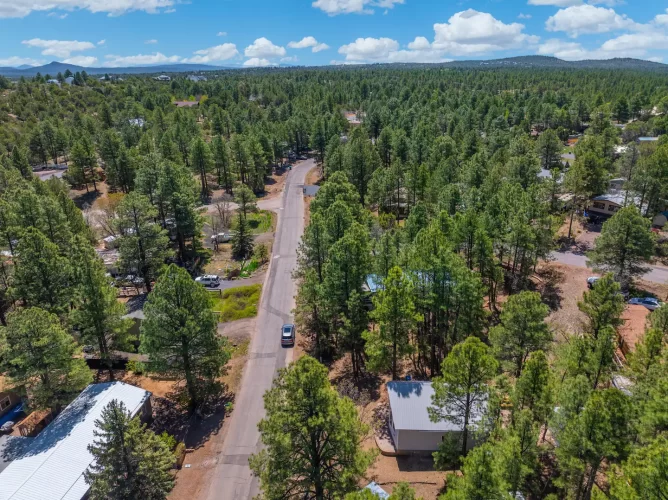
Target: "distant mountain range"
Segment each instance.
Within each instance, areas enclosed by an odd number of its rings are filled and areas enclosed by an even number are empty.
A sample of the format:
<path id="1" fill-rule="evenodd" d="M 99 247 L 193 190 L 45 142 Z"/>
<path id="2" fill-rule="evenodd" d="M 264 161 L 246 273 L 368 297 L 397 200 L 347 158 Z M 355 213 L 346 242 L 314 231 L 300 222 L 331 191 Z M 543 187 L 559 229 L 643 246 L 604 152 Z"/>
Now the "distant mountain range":
<path id="1" fill-rule="evenodd" d="M 54 78 L 59 72 L 64 73 L 68 69 L 73 73 L 85 71 L 90 75 L 97 75 L 112 74 L 116 75 L 125 74 L 151 74 L 214 71 L 226 69 L 231 69 L 228 67 L 221 67 L 202 64 L 180 64 L 134 67 L 105 68 L 95 67 L 84 67 L 55 61 L 45 65 L 30 67 L 31 66 L 13 67 L 0 67 L 0 75 L 12 78 L 28 77 L 32 77 L 39 73 L 42 75 L 50 75 Z"/>
<path id="2" fill-rule="evenodd" d="M 481 67 L 520 67 L 578 69 L 590 69 L 641 70 L 668 71 L 668 65 L 651 61 L 628 58 L 617 58 L 605 60 L 594 60 L 566 61 L 555 57 L 534 55 L 535 56 L 523 56 L 483 61 L 479 60 L 455 61 L 443 64 L 443 66 L 468 68 Z"/>
<path id="3" fill-rule="evenodd" d="M 403 64 L 377 64 L 372 66 L 409 68 L 429 67 L 463 68 L 467 69 L 478 68 L 542 68 L 575 69 L 630 70 L 668 72 L 668 65 L 644 60 L 625 58 L 602 60 L 565 61 L 554 57 L 544 56 L 520 56 L 502 59 L 455 61 L 446 63 L 434 64 L 407 63 Z M 34 67 L 0 67 L 0 75 L 12 78 L 33 77 L 38 73 L 55 77 L 59 72 L 63 73 L 68 69 L 73 73 L 84 71 L 91 75 L 99 75 L 110 74 L 119 75 L 158 74 L 163 73 L 168 74 L 236 69 L 240 70 L 246 68 L 237 68 L 199 64 L 177 64 L 152 66 L 107 68 L 84 67 L 58 62 L 52 62 L 46 65 Z"/>

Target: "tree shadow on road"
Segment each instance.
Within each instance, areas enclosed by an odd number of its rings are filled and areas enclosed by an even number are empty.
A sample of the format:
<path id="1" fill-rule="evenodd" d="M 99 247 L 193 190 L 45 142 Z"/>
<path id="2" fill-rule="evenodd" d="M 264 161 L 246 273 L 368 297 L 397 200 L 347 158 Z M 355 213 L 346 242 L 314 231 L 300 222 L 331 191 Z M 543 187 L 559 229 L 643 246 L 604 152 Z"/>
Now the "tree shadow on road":
<path id="1" fill-rule="evenodd" d="M 537 271 L 537 275 L 540 280 L 536 286 L 537 290 L 541 295 L 542 300 L 552 311 L 556 311 L 561 308 L 562 300 L 562 291 L 560 284 L 564 282 L 564 273 L 557 269 L 551 267 L 547 267 Z"/>
<path id="2" fill-rule="evenodd" d="M 186 448 L 196 449 L 202 446 L 214 435 L 218 434 L 222 428 L 225 418 L 231 410 L 234 397 L 223 384 L 217 384 L 215 389 L 197 411 L 191 412 L 186 404 L 187 398 L 185 392 L 185 387 L 181 386 L 164 398 L 154 398 L 153 407 L 154 418 L 151 428 L 157 433 L 167 432 L 186 444 Z"/>

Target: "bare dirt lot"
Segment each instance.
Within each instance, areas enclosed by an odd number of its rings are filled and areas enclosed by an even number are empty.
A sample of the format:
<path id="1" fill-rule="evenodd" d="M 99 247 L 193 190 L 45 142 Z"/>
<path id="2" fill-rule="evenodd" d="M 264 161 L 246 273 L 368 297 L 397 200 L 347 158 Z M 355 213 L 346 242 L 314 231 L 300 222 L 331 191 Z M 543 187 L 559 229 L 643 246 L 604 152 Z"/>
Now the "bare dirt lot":
<path id="1" fill-rule="evenodd" d="M 548 262 L 538 267 L 538 274 L 541 280 L 537 286 L 545 302 L 549 305 L 551 312 L 547 319 L 548 324 L 552 326 L 555 331 L 555 339 L 558 341 L 564 338 L 564 335 L 580 331 L 585 317 L 583 313 L 579 311 L 577 304 L 588 289 L 586 280 L 592 273 L 588 269 L 555 262 Z"/>
<path id="2" fill-rule="evenodd" d="M 622 352 L 626 353 L 629 351 L 633 351 L 638 341 L 643 337 L 647 321 L 650 311 L 642 305 L 628 305 L 627 306 L 621 318 L 624 322 L 622 326 L 618 329 L 619 336 Z"/>
<path id="3" fill-rule="evenodd" d="M 557 237 L 562 246 L 562 250 L 569 249 L 573 251 L 580 251 L 584 252 L 592 249 L 596 238 L 600 235 L 601 225 L 588 224 L 577 217 L 573 220 L 571 235 L 573 242 L 567 239 L 570 222 L 570 217 L 567 216 L 557 232 Z"/>

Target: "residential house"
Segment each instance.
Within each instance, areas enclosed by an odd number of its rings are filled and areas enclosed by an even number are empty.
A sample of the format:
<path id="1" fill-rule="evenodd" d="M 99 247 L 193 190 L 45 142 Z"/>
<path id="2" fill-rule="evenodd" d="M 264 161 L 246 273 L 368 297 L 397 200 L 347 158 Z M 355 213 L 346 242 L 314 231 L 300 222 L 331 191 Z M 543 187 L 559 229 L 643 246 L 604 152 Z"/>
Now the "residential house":
<path id="1" fill-rule="evenodd" d="M 64 79 L 64 83 L 68 85 L 73 85 L 74 79 L 74 77 L 71 77 L 71 76 Z"/>
<path id="2" fill-rule="evenodd" d="M 21 403 L 21 399 L 17 393 L 10 391 L 0 391 L 0 425 L 4 423 L 2 419 L 13 411 L 15 407 Z"/>
<path id="3" fill-rule="evenodd" d="M 151 418 L 150 392 L 122 382 L 108 382 L 89 385 L 82 393 L 35 438 L 23 438 L 21 449 L 10 459 L 12 460 L 0 474 L 0 500 L 80 500 L 88 497 L 90 485 L 85 482 L 84 473 L 96 461 L 88 448 L 95 440 L 96 421 L 100 419 L 104 408 L 113 400 L 123 403 L 132 416 L 139 416 L 143 421 Z"/>
<path id="4" fill-rule="evenodd" d="M 344 112 L 344 115 L 349 124 L 352 125 L 356 126 L 361 124 L 363 119 L 365 118 L 365 113 L 361 112 L 356 112 L 346 111 L 348 112 Z"/>
<path id="5" fill-rule="evenodd" d="M 56 79 L 50 79 L 45 82 L 48 84 L 54 84 L 60 86 L 60 82 Z"/>
<path id="6" fill-rule="evenodd" d="M 624 186 L 626 182 L 626 178 L 620 177 L 621 178 L 616 178 L 609 180 L 608 186 L 609 192 L 614 192 L 623 190 Z"/>
<path id="7" fill-rule="evenodd" d="M 112 276 L 117 276 L 119 273 L 118 262 L 120 258 L 120 254 L 118 250 L 113 248 L 111 249 L 106 249 L 104 250 L 96 249 L 96 252 L 103 262 L 108 273 Z M 105 245 L 113 245 L 116 240 L 115 239 L 107 242 L 105 238 Z"/>
<path id="8" fill-rule="evenodd" d="M 448 420 L 435 422 L 430 419 L 428 409 L 432 404 L 432 398 L 434 390 L 431 382 L 403 381 L 395 381 L 386 383 L 390 405 L 389 428 L 396 454 L 404 454 L 436 451 L 447 436 L 462 434 L 463 425 Z M 472 409 L 470 425 L 474 426 L 482 419 L 486 406 L 486 402 Z M 473 435 L 469 432 L 469 449 L 474 446 Z"/>
<path id="9" fill-rule="evenodd" d="M 593 215 L 606 217 L 610 217 L 621 208 L 625 205 L 626 193 L 622 191 L 623 192 L 618 192 L 608 193 L 593 197 L 587 211 Z"/>
<path id="10" fill-rule="evenodd" d="M 374 495 L 378 498 L 382 500 L 386 500 L 390 498 L 390 495 L 379 485 L 375 482 L 370 482 L 363 490 L 368 490 Z"/>
<path id="11" fill-rule="evenodd" d="M 663 228 L 668 222 L 668 211 L 663 211 L 655 216 L 652 221 L 652 226 L 658 228 Z"/>
<path id="12" fill-rule="evenodd" d="M 628 151 L 628 146 L 622 145 L 616 145 L 613 150 L 614 152 L 615 157 L 619 157 Z"/>
<path id="13" fill-rule="evenodd" d="M 640 143 L 648 143 L 655 142 L 659 140 L 659 137 L 640 137 L 636 140 Z"/>
<path id="14" fill-rule="evenodd" d="M 0 425 L 5 422 L 1 420 L 12 411 L 21 401 L 20 397 L 17 393 L 10 390 L 6 385 L 4 377 L 0 376 Z"/>
<path id="15" fill-rule="evenodd" d="M 161 75 L 159 76 L 154 78 L 154 80 L 159 81 L 167 82 L 171 81 L 171 78 L 169 76 L 165 75 Z"/>
<path id="16" fill-rule="evenodd" d="M 181 108 L 189 108 L 200 105 L 198 101 L 173 101 L 173 103 L 176 107 Z"/>

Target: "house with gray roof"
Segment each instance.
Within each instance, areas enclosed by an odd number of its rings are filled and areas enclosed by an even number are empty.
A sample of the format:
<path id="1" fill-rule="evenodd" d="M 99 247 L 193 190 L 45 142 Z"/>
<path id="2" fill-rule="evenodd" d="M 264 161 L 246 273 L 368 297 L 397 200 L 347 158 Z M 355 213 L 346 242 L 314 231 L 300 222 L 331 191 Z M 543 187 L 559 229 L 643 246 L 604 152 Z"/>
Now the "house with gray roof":
<path id="1" fill-rule="evenodd" d="M 407 381 L 394 381 L 387 383 L 390 407 L 389 428 L 395 450 L 399 454 L 422 452 L 432 452 L 437 450 L 446 437 L 462 433 L 464 427 L 461 423 L 448 420 L 433 422 L 429 417 L 428 409 L 432 404 L 432 398 L 434 390 L 431 382 Z M 486 403 L 474 409 L 469 423 L 471 428 L 481 421 L 486 407 Z M 469 436 L 469 447 L 473 447 L 475 443 Z"/>
<path id="2" fill-rule="evenodd" d="M 151 393 L 137 387 L 120 382 L 108 382 L 90 385 L 36 437 L 3 443 L 2 449 L 3 463 L 11 461 L 0 474 L 0 500 L 80 500 L 88 496 L 89 487 L 84 478 L 84 473 L 95 460 L 87 447 L 95 441 L 96 420 L 101 418 L 102 411 L 113 399 L 123 403 L 132 416 L 138 416 L 144 420 L 150 418 L 151 412 L 150 398 Z"/>

